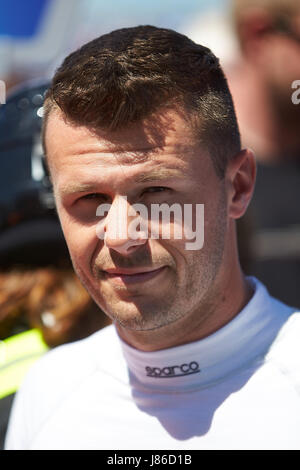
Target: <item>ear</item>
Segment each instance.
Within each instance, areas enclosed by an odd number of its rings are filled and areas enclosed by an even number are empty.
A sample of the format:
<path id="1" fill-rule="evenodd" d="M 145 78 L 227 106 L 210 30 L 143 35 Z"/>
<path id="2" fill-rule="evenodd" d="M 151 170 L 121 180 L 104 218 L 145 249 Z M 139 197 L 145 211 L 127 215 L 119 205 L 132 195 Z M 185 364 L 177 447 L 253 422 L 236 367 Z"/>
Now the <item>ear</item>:
<path id="1" fill-rule="evenodd" d="M 244 149 L 229 161 L 225 176 L 227 192 L 228 216 L 234 219 L 238 219 L 244 215 L 251 200 L 255 185 L 256 171 L 256 165 L 254 153 L 249 149 Z"/>

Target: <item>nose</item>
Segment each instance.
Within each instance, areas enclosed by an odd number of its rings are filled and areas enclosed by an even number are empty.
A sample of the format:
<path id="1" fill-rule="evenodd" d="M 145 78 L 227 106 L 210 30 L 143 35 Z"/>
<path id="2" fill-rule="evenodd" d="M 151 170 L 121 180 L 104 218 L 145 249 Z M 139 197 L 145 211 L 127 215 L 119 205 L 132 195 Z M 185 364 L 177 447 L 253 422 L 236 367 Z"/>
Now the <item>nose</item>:
<path id="1" fill-rule="evenodd" d="M 133 219 L 133 217 L 128 215 L 130 206 L 126 197 L 122 196 L 114 198 L 105 220 L 104 231 L 104 242 L 105 246 L 118 252 L 123 255 L 126 255 L 143 245 L 147 243 L 147 238 L 145 231 L 136 231 L 130 230 L 130 223 Z"/>

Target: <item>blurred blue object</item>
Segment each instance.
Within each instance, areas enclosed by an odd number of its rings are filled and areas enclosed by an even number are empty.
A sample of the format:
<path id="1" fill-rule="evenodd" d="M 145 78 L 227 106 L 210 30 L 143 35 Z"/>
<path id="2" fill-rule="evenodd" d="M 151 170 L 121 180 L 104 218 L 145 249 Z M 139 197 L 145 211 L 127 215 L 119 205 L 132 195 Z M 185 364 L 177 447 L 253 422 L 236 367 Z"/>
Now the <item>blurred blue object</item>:
<path id="1" fill-rule="evenodd" d="M 48 6 L 48 4 L 52 2 L 52 0 L 28 0 L 24 1 L 16 0 L 0 0 L 0 36 L 8 36 L 18 38 L 30 38 L 36 34 L 42 21 Z"/>

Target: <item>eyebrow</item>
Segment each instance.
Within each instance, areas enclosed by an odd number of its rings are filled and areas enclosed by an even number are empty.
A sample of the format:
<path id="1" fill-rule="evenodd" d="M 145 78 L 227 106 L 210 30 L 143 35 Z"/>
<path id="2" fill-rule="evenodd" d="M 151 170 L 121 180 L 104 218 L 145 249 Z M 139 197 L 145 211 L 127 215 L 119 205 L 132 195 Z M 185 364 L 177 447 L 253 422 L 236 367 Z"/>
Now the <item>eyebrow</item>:
<path id="1" fill-rule="evenodd" d="M 169 179 L 174 178 L 181 178 L 185 175 L 184 174 L 183 172 L 179 170 L 174 168 L 175 169 L 160 169 L 152 171 L 153 172 L 139 174 L 134 180 L 135 182 L 140 183 L 152 182 Z"/>
<path id="2" fill-rule="evenodd" d="M 184 174 L 183 172 L 177 169 L 159 169 L 149 172 L 142 173 L 133 178 L 133 181 L 137 183 L 144 183 L 160 181 L 169 179 L 178 178 L 182 178 Z M 60 189 L 61 194 L 66 195 L 77 193 L 94 192 L 99 192 L 99 184 L 96 182 L 86 183 L 72 182 L 62 186 Z"/>
<path id="3" fill-rule="evenodd" d="M 70 183 L 62 186 L 60 189 L 61 194 L 66 195 L 77 193 L 81 193 L 93 191 L 91 192 L 98 192 L 99 188 L 97 184 L 93 183 L 78 183 L 74 182 L 76 183 Z"/>

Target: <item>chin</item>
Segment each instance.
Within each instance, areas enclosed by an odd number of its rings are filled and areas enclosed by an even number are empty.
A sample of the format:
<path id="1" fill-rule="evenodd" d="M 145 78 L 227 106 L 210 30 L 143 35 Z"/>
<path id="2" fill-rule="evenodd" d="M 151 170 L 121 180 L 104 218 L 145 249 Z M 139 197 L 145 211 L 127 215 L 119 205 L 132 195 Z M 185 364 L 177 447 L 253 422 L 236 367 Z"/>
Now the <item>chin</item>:
<path id="1" fill-rule="evenodd" d="M 149 312 L 141 312 L 134 305 L 132 309 L 128 308 L 122 312 L 119 309 L 118 315 L 114 315 L 114 322 L 119 325 L 123 328 L 131 330 L 140 331 L 145 331 L 150 330 L 156 328 L 160 326 L 153 311 Z"/>
<path id="2" fill-rule="evenodd" d="M 132 306 L 124 311 L 119 310 L 118 315 L 114 315 L 113 321 L 118 325 L 125 329 L 137 331 L 146 331 L 155 330 L 166 326 L 174 322 L 180 318 L 180 316 L 175 314 L 174 312 L 160 306 L 160 308 L 154 308 L 154 305 L 152 304 L 150 309 L 137 309 L 136 305 Z"/>

